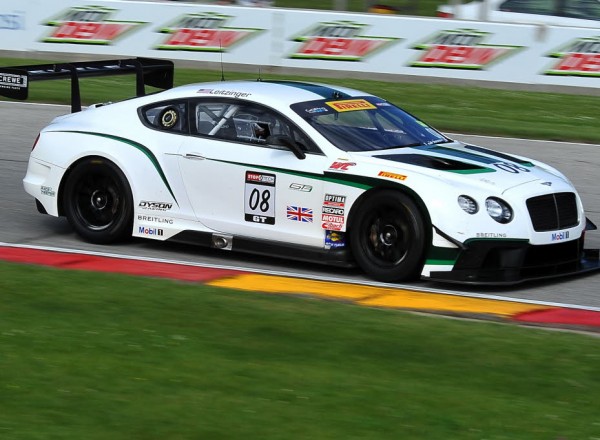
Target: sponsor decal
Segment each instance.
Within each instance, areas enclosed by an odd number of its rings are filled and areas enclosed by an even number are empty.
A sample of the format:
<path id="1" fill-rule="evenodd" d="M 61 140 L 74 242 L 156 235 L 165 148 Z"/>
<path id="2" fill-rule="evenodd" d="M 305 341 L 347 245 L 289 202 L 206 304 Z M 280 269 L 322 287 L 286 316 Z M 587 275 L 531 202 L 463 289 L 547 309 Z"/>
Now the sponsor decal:
<path id="1" fill-rule="evenodd" d="M 311 192 L 313 188 L 311 185 L 302 184 L 298 183 L 291 183 L 289 187 L 290 189 L 299 191 L 304 192 Z"/>
<path id="2" fill-rule="evenodd" d="M 5 73 L 0 73 L 0 89 L 11 90 L 21 90 L 21 93 L 26 93 L 27 86 L 28 82 L 28 76 L 26 75 L 15 74 Z"/>
<path id="3" fill-rule="evenodd" d="M 342 248 L 346 246 L 346 242 L 345 235 L 343 232 L 327 230 L 325 232 L 325 248 L 328 249 Z"/>
<path id="4" fill-rule="evenodd" d="M 406 181 L 407 176 L 399 174 L 384 171 L 380 171 L 377 176 L 395 179 L 404 181 L 405 179 Z"/>
<path id="5" fill-rule="evenodd" d="M 28 76 L 15 73 L 9 73 L 5 72 L 0 74 L 0 89 L 9 91 L 11 92 L 6 92 L 14 98 L 21 99 L 27 99 L 27 86 Z"/>
<path id="6" fill-rule="evenodd" d="M 344 208 L 333 207 L 329 206 L 323 206 L 322 209 L 322 213 L 325 214 L 341 215 L 343 216 L 345 212 Z"/>
<path id="7" fill-rule="evenodd" d="M 510 173 L 517 174 L 521 172 L 528 172 L 532 171 L 527 168 L 513 163 L 507 162 L 496 162 L 498 163 L 493 163 L 492 165 L 499 169 Z"/>
<path id="8" fill-rule="evenodd" d="M 376 109 L 376 106 L 370 103 L 364 99 L 352 99 L 350 100 L 332 101 L 324 103 L 339 112 Z"/>
<path id="9" fill-rule="evenodd" d="M 316 108 L 305 109 L 305 112 L 312 114 L 328 112 L 329 111 L 327 108 L 323 107 L 314 107 Z"/>
<path id="10" fill-rule="evenodd" d="M 125 21 L 110 19 L 108 18 L 120 11 L 117 9 L 99 6 L 82 6 L 71 8 L 45 23 L 46 26 L 50 26 L 54 28 L 46 37 L 42 38 L 41 42 L 52 43 L 69 43 L 84 44 L 109 45 L 126 34 L 135 30 L 146 23 L 139 21 Z"/>
<path id="11" fill-rule="evenodd" d="M 142 215 L 138 215 L 137 217 L 138 221 L 144 221 L 154 223 L 167 224 L 171 224 L 171 226 L 174 222 L 173 219 L 165 218 L 150 216 Z"/>
<path id="12" fill-rule="evenodd" d="M 344 217 L 339 215 L 335 215 L 323 214 L 322 217 L 322 221 L 326 222 L 339 223 L 344 223 Z"/>
<path id="13" fill-rule="evenodd" d="M 40 191 L 41 189 L 41 194 L 44 195 L 52 197 L 55 197 L 56 194 L 53 188 L 45 186 L 41 186 Z"/>
<path id="14" fill-rule="evenodd" d="M 330 222 L 325 222 L 321 224 L 323 229 L 339 231 L 343 228 L 343 224 Z"/>
<path id="15" fill-rule="evenodd" d="M 312 223 L 313 221 L 313 209 L 301 207 L 297 206 L 289 205 L 287 207 L 287 219 L 294 221 Z"/>
<path id="16" fill-rule="evenodd" d="M 160 211 L 168 211 L 168 210 L 172 209 L 173 204 L 171 203 L 162 202 L 150 201 L 140 201 L 140 202 L 138 206 L 142 209 Z"/>
<path id="17" fill-rule="evenodd" d="M 558 58 L 558 61 L 549 69 L 544 72 L 547 75 L 580 76 L 585 76 L 600 77 L 600 36 L 585 38 L 579 38 L 571 41 L 547 55 L 552 58 Z"/>
<path id="18" fill-rule="evenodd" d="M 275 224 L 275 188 L 276 176 L 272 174 L 261 173 L 252 171 L 246 171 L 245 176 L 244 207 L 244 215 L 245 221 L 273 225 Z"/>
<path id="19" fill-rule="evenodd" d="M 321 22 L 295 36 L 292 41 L 303 43 L 288 57 L 299 59 L 311 59 L 345 61 L 361 61 L 366 57 L 372 55 L 393 43 L 402 40 L 398 38 L 360 35 L 369 25 L 350 21 L 335 21 L 331 22 Z"/>
<path id="20" fill-rule="evenodd" d="M 171 128 L 175 126 L 178 120 L 178 113 L 176 109 L 172 108 L 170 108 L 165 111 L 162 115 L 160 121 L 160 125 L 164 128 Z"/>
<path id="21" fill-rule="evenodd" d="M 329 206 L 342 207 L 342 209 L 345 205 L 346 200 L 346 196 L 329 194 L 325 194 L 323 205 Z"/>
<path id="22" fill-rule="evenodd" d="M 476 233 L 476 238 L 506 238 L 508 234 L 504 233 Z"/>
<path id="23" fill-rule="evenodd" d="M 159 33 L 168 34 L 167 38 L 155 48 L 163 50 L 179 50 L 213 52 L 224 52 L 243 41 L 264 31 L 264 29 L 252 28 L 235 28 L 224 25 L 233 18 L 233 16 L 210 12 L 184 14 L 165 27 L 158 30 Z"/>
<path id="24" fill-rule="evenodd" d="M 321 218 L 322 224 L 322 228 L 330 230 L 338 231 L 342 229 L 345 221 L 344 216 L 342 215 L 322 214 Z"/>
<path id="25" fill-rule="evenodd" d="M 228 90 L 212 89 L 207 89 L 203 88 L 198 90 L 197 93 L 206 94 L 208 94 L 232 97 L 237 98 L 243 98 L 251 96 L 253 94 L 249 93 L 241 92 Z"/>
<path id="26" fill-rule="evenodd" d="M 323 202 L 321 219 L 322 223 L 321 225 L 323 229 L 334 231 L 339 231 L 344 228 L 345 216 L 344 218 L 345 210 L 346 196 L 333 194 L 325 194 Z"/>
<path id="27" fill-rule="evenodd" d="M 552 233 L 551 236 L 551 240 L 554 241 L 558 241 L 565 240 L 569 239 L 569 231 L 564 231 L 566 232 Z"/>
<path id="28" fill-rule="evenodd" d="M 275 175 L 259 173 L 247 171 L 246 174 L 246 183 L 256 183 L 266 185 L 275 186 Z"/>
<path id="29" fill-rule="evenodd" d="M 25 30 L 25 14 L 22 12 L 13 12 L 11 13 L 0 13 L 0 29 L 11 30 Z"/>
<path id="30" fill-rule="evenodd" d="M 140 234 L 151 236 L 163 236 L 165 232 L 161 229 L 153 228 L 148 228 L 143 226 L 139 226 L 138 231 L 139 235 Z"/>
<path id="31" fill-rule="evenodd" d="M 408 65 L 412 67 L 434 67 L 479 70 L 487 67 L 501 59 L 516 53 L 523 46 L 500 45 L 484 44 L 483 42 L 494 34 L 473 29 L 457 29 L 453 30 L 444 30 L 429 37 L 423 42 L 412 48 L 424 51 L 416 60 Z"/>
<path id="32" fill-rule="evenodd" d="M 329 170 L 342 171 L 348 171 L 350 167 L 354 166 L 357 164 L 353 162 L 343 162 L 335 161 L 329 166 Z"/>

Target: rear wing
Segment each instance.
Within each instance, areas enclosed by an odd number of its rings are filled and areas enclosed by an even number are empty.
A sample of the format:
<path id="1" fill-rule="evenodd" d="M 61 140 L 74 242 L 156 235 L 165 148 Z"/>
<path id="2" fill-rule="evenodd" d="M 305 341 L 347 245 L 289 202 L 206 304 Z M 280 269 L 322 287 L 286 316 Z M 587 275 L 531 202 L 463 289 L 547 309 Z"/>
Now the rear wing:
<path id="1" fill-rule="evenodd" d="M 79 84 L 79 78 L 113 75 L 136 74 L 136 96 L 145 96 L 145 85 L 149 85 L 157 88 L 168 89 L 173 87 L 174 67 L 172 61 L 144 58 L 128 59 L 95 61 L 8 67 L 0 67 L 0 95 L 14 99 L 26 100 L 28 96 L 30 82 L 38 80 L 65 79 L 71 79 L 71 112 L 77 112 L 81 110 L 81 98 Z"/>

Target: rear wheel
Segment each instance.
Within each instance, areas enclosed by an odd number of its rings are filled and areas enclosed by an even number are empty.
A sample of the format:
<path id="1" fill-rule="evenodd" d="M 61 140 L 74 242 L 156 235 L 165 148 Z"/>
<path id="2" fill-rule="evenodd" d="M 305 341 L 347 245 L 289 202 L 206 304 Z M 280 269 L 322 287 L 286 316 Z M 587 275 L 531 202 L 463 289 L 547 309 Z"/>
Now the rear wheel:
<path id="1" fill-rule="evenodd" d="M 412 199 L 400 192 L 389 190 L 385 190 L 372 195 L 362 204 L 352 220 L 350 231 L 350 243 L 353 255 L 357 263 L 368 275 L 377 280 L 389 282 L 410 280 L 419 276 L 423 266 L 426 247 L 426 239 L 427 235 L 426 222 L 423 215 Z"/>
<path id="2" fill-rule="evenodd" d="M 90 242 L 104 244 L 121 240 L 130 235 L 132 230 L 133 210 L 132 193 L 126 178 L 120 169 L 112 162 L 102 158 L 87 158 L 76 165 L 68 177 L 64 188 L 63 199 L 64 212 L 69 222 L 78 234 Z"/>

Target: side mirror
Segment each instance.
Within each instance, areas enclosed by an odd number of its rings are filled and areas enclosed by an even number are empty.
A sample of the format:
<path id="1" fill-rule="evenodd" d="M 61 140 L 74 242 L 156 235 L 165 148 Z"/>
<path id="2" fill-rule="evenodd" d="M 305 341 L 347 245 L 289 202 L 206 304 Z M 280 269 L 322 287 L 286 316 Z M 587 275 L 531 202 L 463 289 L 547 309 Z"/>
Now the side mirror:
<path id="1" fill-rule="evenodd" d="M 290 136 L 282 135 L 276 135 L 267 137 L 267 143 L 275 145 L 283 146 L 289 149 L 297 158 L 302 160 L 306 158 L 306 154 L 301 148 L 298 143 L 295 142 Z"/>

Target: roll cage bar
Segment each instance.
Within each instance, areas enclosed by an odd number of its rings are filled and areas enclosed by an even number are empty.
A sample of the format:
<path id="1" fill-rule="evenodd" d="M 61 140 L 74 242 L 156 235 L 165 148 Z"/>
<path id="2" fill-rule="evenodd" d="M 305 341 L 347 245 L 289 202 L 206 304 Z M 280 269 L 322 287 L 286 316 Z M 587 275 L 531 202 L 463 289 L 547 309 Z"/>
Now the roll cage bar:
<path id="1" fill-rule="evenodd" d="M 29 87 L 30 81 L 60 79 L 71 79 L 71 112 L 81 111 L 81 96 L 78 78 L 132 74 L 136 74 L 136 96 L 145 96 L 145 85 L 149 85 L 157 88 L 168 89 L 173 87 L 174 69 L 173 61 L 137 57 L 139 58 L 79 62 L 6 67 L 0 67 L 0 95 L 14 99 L 24 100 L 28 98 Z"/>

